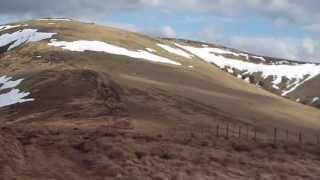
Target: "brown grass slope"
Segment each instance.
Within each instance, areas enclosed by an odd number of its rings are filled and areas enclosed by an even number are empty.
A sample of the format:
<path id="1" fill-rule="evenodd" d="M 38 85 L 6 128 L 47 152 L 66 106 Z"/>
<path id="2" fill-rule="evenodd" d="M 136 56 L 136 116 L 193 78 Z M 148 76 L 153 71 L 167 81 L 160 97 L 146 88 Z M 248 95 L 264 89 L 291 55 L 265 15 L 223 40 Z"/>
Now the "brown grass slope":
<path id="1" fill-rule="evenodd" d="M 168 43 L 168 42 L 112 28 L 104 27 L 92 24 L 86 24 L 74 21 L 68 22 L 58 22 L 51 24 L 45 21 L 28 21 L 29 26 L 44 31 L 57 33 L 56 39 L 69 41 L 76 40 L 98 40 L 125 47 L 133 50 L 137 49 L 152 48 L 158 50 L 159 55 L 170 58 L 183 64 L 181 67 L 162 64 L 151 63 L 143 60 L 133 60 L 126 57 L 94 52 L 77 52 L 65 51 L 59 48 L 49 47 L 46 41 L 26 45 L 2 55 L 0 73 L 7 75 L 12 75 L 18 77 L 27 77 L 22 87 L 32 92 L 37 100 L 37 93 L 43 93 L 40 88 L 35 94 L 36 82 L 46 78 L 55 78 L 48 75 L 43 76 L 43 72 L 50 70 L 60 72 L 72 70 L 88 70 L 98 74 L 107 74 L 109 78 L 125 90 L 126 99 L 138 104 L 143 109 L 132 108 L 136 111 L 143 111 L 144 106 L 169 117 L 161 116 L 161 119 L 169 119 L 173 117 L 181 119 L 189 119 L 211 123 L 215 118 L 210 112 L 206 118 L 196 112 L 186 114 L 180 112 L 186 107 L 181 104 L 174 107 L 160 100 L 151 101 L 147 104 L 139 102 L 135 99 L 134 90 L 143 92 L 152 96 L 158 96 L 159 92 L 172 99 L 179 98 L 192 101 L 194 105 L 199 104 L 208 110 L 238 121 L 254 124 L 262 127 L 271 126 L 319 128 L 319 122 L 320 112 L 312 108 L 306 107 L 271 94 L 256 87 L 245 83 L 195 58 L 191 60 L 169 53 L 157 46 L 157 42 Z M 34 103 L 26 103 L 15 107 L 27 108 Z M 58 82 L 52 88 L 61 88 L 58 92 L 63 91 Z M 195 69 L 189 69 L 187 65 L 193 65 Z M 39 54 L 42 58 L 36 58 Z M 52 101 L 48 99 L 47 104 Z M 127 107 L 129 112 L 131 107 Z"/>

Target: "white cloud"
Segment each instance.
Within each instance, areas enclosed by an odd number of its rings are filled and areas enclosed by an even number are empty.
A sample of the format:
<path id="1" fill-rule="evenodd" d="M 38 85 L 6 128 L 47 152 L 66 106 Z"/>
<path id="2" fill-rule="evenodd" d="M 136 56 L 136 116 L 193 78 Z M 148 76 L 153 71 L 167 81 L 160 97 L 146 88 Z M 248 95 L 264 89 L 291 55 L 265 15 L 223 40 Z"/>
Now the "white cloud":
<path id="1" fill-rule="evenodd" d="M 77 17 L 77 18 L 106 16 L 107 15 L 114 12 L 125 11 L 138 11 L 147 8 L 156 8 L 163 11 L 172 12 L 180 11 L 189 12 L 203 12 L 224 15 L 237 15 L 241 14 L 254 15 L 262 15 L 278 21 L 279 18 L 286 19 L 289 21 L 300 22 L 307 22 L 315 20 L 319 14 L 320 1 L 316 0 L 240 0 L 163 0 L 116 0 L 118 1 L 110 0 L 93 0 L 89 1 L 85 0 L 58 0 L 54 1 L 48 0 L 41 0 L 43 1 L 33 0 L 24 1 L 18 0 L 2 0 L 0 6 L 0 15 L 24 15 L 28 14 L 32 16 L 62 16 Z"/>
<path id="2" fill-rule="evenodd" d="M 222 43 L 228 46 L 241 49 L 241 50 L 245 50 L 252 53 L 256 53 L 260 55 L 290 59 L 302 61 L 309 61 L 320 62 L 320 54 L 318 50 L 317 52 L 318 47 L 318 43 L 313 40 L 309 38 L 298 39 L 290 38 L 281 38 L 259 37 L 254 38 L 250 37 L 241 37 L 235 36 L 228 38 L 224 39 Z"/>
<path id="3" fill-rule="evenodd" d="M 311 24 L 306 26 L 304 29 L 309 32 L 314 33 L 320 33 L 320 23 L 315 23 L 317 24 Z"/>
<path id="4" fill-rule="evenodd" d="M 210 26 L 205 27 L 195 36 L 198 36 L 194 38 L 201 40 L 201 41 L 210 42 L 217 42 L 221 41 L 224 37 L 224 33 L 223 35 L 224 30 L 223 27 L 214 25 L 212 25 Z"/>
<path id="5" fill-rule="evenodd" d="M 313 39 L 309 38 L 306 38 L 302 40 L 302 45 L 301 43 L 302 48 L 305 52 L 306 55 L 311 56 L 309 55 L 314 55 L 316 48 L 316 43 Z"/>
<path id="6" fill-rule="evenodd" d="M 48 0 L 41 0 L 43 1 L 33 0 L 24 1 L 18 0 L 1 0 L 0 5 L 0 16 L 7 16 L 26 17 L 26 15 L 30 17 L 57 16 L 65 16 L 78 19 L 88 19 L 95 20 L 98 18 L 105 18 L 114 12 L 122 12 L 139 11 L 148 8 L 152 8 L 160 10 L 162 12 L 174 12 L 181 11 L 190 13 L 193 12 L 224 16 L 262 16 L 271 19 L 275 25 L 281 26 L 286 24 L 295 23 L 304 26 L 312 31 L 319 30 L 320 18 L 320 13 L 319 9 L 320 5 L 320 0 L 240 0 L 157 0 L 116 0 L 118 1 L 110 0 L 93 0 L 89 1 L 85 0 L 58 0 L 54 1 Z M 192 21 L 202 19 L 189 19 Z M 230 18 L 224 19 L 229 20 Z"/>
<path id="7" fill-rule="evenodd" d="M 175 38 L 176 38 L 177 34 L 174 28 L 170 26 L 165 26 L 163 27 L 162 27 L 160 32 L 162 37 Z"/>
<path id="8" fill-rule="evenodd" d="M 174 28 L 168 25 L 158 28 L 153 28 L 147 29 L 149 28 L 141 30 L 140 32 L 145 33 L 152 36 L 159 37 L 172 38 L 176 38 L 177 36 L 177 34 Z"/>

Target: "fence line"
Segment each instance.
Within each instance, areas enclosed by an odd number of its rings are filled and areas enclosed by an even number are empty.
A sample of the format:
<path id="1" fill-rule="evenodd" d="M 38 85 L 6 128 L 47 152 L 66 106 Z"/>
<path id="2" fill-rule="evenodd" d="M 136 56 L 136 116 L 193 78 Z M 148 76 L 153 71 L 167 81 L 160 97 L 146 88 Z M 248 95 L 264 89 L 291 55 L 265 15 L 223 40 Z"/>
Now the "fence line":
<path id="1" fill-rule="evenodd" d="M 320 145 L 320 134 L 316 133 L 308 133 L 301 130 L 297 132 L 292 130 L 279 128 L 268 128 L 264 129 L 263 128 L 264 132 L 259 131 L 257 127 L 251 125 L 247 125 L 236 123 L 232 123 L 228 122 L 226 123 L 220 122 L 222 123 L 217 123 L 212 127 L 201 127 L 195 128 L 195 127 L 184 129 L 186 134 L 191 134 L 192 138 L 196 134 L 204 135 L 205 134 L 213 137 L 230 139 L 231 138 L 240 138 L 249 140 L 250 139 L 255 142 L 259 142 L 263 141 L 266 142 L 270 142 L 276 145 L 282 143 L 301 144 Z M 182 137 L 187 137 L 186 135 Z M 180 131 L 175 131 L 178 132 Z"/>

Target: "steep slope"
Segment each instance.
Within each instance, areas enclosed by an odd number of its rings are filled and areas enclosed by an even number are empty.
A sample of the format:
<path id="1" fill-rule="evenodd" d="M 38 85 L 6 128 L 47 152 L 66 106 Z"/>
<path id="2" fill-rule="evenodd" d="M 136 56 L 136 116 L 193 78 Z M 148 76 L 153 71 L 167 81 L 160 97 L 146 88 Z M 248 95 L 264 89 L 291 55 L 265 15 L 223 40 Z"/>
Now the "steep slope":
<path id="1" fill-rule="evenodd" d="M 68 19 L 41 19 L 0 26 L 0 179 L 108 179 L 125 180 L 139 179 L 152 180 L 181 179 L 185 180 L 202 179 L 206 180 L 219 179 L 235 180 L 253 178 L 293 179 L 298 178 L 318 179 L 320 173 L 317 147 L 309 146 L 302 147 L 288 144 L 284 146 L 266 143 L 259 143 L 243 138 L 228 141 L 211 133 L 216 127 L 216 123 L 227 122 L 256 128 L 259 134 L 268 137 L 273 127 L 308 132 L 315 135 L 320 128 L 320 111 L 289 100 L 243 81 L 210 64 L 195 53 L 188 50 L 183 46 L 192 46 L 186 42 L 177 44 L 171 41 L 154 38 L 113 28 L 75 21 Z M 314 78 L 296 89 L 301 88 L 314 80 Z M 208 129 L 208 135 L 202 131 Z"/>
<path id="2" fill-rule="evenodd" d="M 320 74 L 312 79 L 304 83 L 300 86 L 294 91 L 288 95 L 291 99 L 296 99 L 296 101 L 305 104 L 310 105 L 315 107 L 320 108 L 320 101 L 319 94 L 320 82 L 319 84 L 320 78 Z"/>
<path id="3" fill-rule="evenodd" d="M 318 100 L 320 95 L 316 88 L 319 83 L 318 78 L 320 75 L 320 65 L 313 63 L 304 63 L 295 61 L 285 60 L 261 56 L 256 55 L 245 52 L 216 45 L 186 40 L 166 39 L 174 42 L 175 45 L 201 58 L 205 61 L 212 64 L 233 75 L 248 82 L 271 92 L 301 103 L 313 106 L 318 107 Z M 308 86 L 303 85 L 308 82 Z"/>

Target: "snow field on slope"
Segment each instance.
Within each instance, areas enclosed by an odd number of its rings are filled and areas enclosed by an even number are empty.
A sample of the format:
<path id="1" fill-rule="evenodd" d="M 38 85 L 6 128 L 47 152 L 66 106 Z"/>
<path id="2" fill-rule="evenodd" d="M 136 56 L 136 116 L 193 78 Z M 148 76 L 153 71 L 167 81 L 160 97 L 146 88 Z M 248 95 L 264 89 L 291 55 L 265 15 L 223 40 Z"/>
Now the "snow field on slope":
<path id="1" fill-rule="evenodd" d="M 57 33 L 52 33 L 38 32 L 38 30 L 34 29 L 22 29 L 24 30 L 20 30 L 13 33 L 6 33 L 0 36 L 0 47 L 6 46 L 10 44 L 11 44 L 8 49 L 8 50 L 12 50 L 12 49 L 21 45 L 25 43 L 33 42 L 37 42 L 43 40 L 51 38 L 52 36 L 56 34 Z"/>
<path id="2" fill-rule="evenodd" d="M 256 56 L 250 56 L 253 58 L 258 59 L 265 62 L 266 61 L 264 57 Z"/>
<path id="3" fill-rule="evenodd" d="M 311 104 L 313 104 L 318 101 L 320 100 L 320 98 L 318 97 L 314 97 L 312 100 Z"/>
<path id="4" fill-rule="evenodd" d="M 3 31 L 15 28 L 22 26 L 20 25 L 1 25 L 0 28 L 0 32 Z"/>
<path id="5" fill-rule="evenodd" d="M 180 56 L 190 59 L 194 58 L 192 57 L 194 56 L 190 54 L 181 49 L 172 47 L 164 44 L 157 44 L 158 46 L 171 53 L 176 55 Z"/>
<path id="6" fill-rule="evenodd" d="M 242 75 L 257 73 L 261 73 L 263 78 L 267 78 L 271 76 L 273 79 L 272 84 L 275 89 L 279 89 L 279 85 L 283 80 L 283 78 L 288 78 L 290 83 L 287 86 L 287 90 L 282 92 L 282 95 L 285 96 L 300 86 L 305 82 L 311 79 L 320 74 L 320 66 L 315 64 L 304 64 L 284 65 L 280 65 L 272 64 L 274 65 L 262 64 L 257 64 L 249 62 L 239 60 L 235 59 L 227 58 L 221 55 L 217 55 L 214 53 L 222 53 L 226 50 L 220 50 L 216 48 L 210 48 L 208 47 L 200 48 L 189 46 L 184 46 L 180 45 L 178 46 L 192 53 L 201 58 L 209 63 L 213 63 L 222 69 L 227 68 L 231 68 L 236 69 L 244 73 Z"/>
<path id="7" fill-rule="evenodd" d="M 90 51 L 105 52 L 111 54 L 128 56 L 137 59 L 142 59 L 147 60 L 152 62 L 167 63 L 165 64 L 182 65 L 179 63 L 171 60 L 154 54 L 150 52 L 144 50 L 132 51 L 125 48 L 99 41 L 92 41 L 81 40 L 72 42 L 60 41 L 52 41 L 48 44 L 51 46 L 60 47 L 66 50 L 82 52 L 86 51 Z"/>
<path id="8" fill-rule="evenodd" d="M 146 48 L 146 50 L 152 53 L 154 52 L 158 52 L 157 51 L 151 48 Z"/>
<path id="9" fill-rule="evenodd" d="M 30 93 L 28 92 L 23 92 L 16 88 L 23 80 L 24 79 L 12 80 L 11 81 L 12 78 L 5 76 L 1 76 L 0 79 L 0 91 L 3 90 L 8 90 L 8 92 L 2 93 L 0 93 L 0 108 L 3 107 L 19 103 L 29 102 L 30 101 L 34 101 L 34 99 L 32 98 L 23 99 L 30 95 Z"/>

